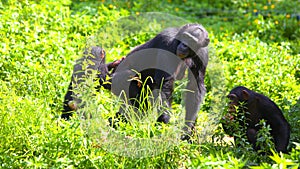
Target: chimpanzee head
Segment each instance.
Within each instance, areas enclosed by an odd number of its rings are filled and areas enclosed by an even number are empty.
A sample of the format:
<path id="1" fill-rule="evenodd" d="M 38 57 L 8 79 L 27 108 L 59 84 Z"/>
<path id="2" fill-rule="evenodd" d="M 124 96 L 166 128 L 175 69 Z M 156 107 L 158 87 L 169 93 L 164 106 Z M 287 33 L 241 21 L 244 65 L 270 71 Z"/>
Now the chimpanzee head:
<path id="1" fill-rule="evenodd" d="M 84 57 L 86 57 L 86 59 L 90 60 L 94 60 L 99 61 L 105 63 L 105 57 L 106 55 L 105 50 L 98 46 L 92 46 L 91 48 L 87 48 L 84 52 Z"/>
<path id="2" fill-rule="evenodd" d="M 248 100 L 252 100 L 251 93 L 251 91 L 245 87 L 241 86 L 238 86 L 230 91 L 230 92 L 227 96 L 227 97 L 230 101 L 229 103 L 228 110 L 231 114 L 232 113 L 236 112 L 236 108 L 242 103 L 246 104 L 245 105 L 250 101 Z"/>
<path id="3" fill-rule="evenodd" d="M 202 25 L 196 24 L 186 24 L 180 28 L 175 38 L 181 42 L 182 49 L 184 49 L 186 46 L 193 50 L 191 51 L 197 52 L 199 48 L 207 47 L 210 41 L 209 36 L 208 38 L 208 33 Z"/>

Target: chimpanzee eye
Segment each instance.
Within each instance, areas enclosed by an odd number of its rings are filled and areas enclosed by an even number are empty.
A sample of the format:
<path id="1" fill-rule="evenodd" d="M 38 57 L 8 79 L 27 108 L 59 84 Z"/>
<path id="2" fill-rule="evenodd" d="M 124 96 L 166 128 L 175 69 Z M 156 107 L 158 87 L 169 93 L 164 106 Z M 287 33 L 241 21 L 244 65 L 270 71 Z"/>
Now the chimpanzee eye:
<path id="1" fill-rule="evenodd" d="M 183 51 L 188 51 L 189 49 L 189 48 L 185 43 L 181 42 L 179 46 L 180 50 Z"/>
<path id="2" fill-rule="evenodd" d="M 187 48 L 187 45 L 184 43 L 182 43 L 182 47 L 185 48 Z"/>

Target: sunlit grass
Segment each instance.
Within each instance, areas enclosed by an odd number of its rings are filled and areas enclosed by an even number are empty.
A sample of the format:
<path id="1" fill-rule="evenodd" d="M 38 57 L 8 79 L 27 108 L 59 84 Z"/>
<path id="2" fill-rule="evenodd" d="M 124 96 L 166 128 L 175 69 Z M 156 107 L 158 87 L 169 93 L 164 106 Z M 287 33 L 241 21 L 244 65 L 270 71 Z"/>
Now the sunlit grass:
<path id="1" fill-rule="evenodd" d="M 254 166 L 265 168 L 283 167 L 298 168 L 300 163 L 299 128 L 300 63 L 299 48 L 299 22 L 293 10 L 298 9 L 299 1 L 272 1 L 268 3 L 234 3 L 222 1 L 212 1 L 200 3 L 195 1 L 176 2 L 158 1 L 153 2 L 143 1 L 130 2 L 114 1 L 97 2 L 55 1 L 25 1 L 9 0 L 0 2 L 1 13 L 0 30 L 1 41 L 0 58 L 0 168 L 240 168 Z M 108 118 L 113 117 L 123 103 L 121 99 L 105 90 L 95 91 L 92 85 L 80 92 L 85 100 L 84 105 L 69 122 L 60 118 L 63 99 L 71 78 L 72 69 L 76 59 L 80 58 L 88 37 L 97 34 L 101 27 L 131 13 L 140 15 L 145 11 L 170 11 L 194 22 L 199 22 L 209 30 L 212 49 L 210 50 L 211 58 L 205 81 L 207 93 L 200 111 L 192 144 L 177 139 L 181 135 L 184 112 L 181 97 L 182 93 L 187 92 L 184 88 L 185 81 L 178 83 L 175 89 L 170 124 L 157 124 L 156 120 L 160 111 L 161 102 L 155 102 L 143 111 L 144 116 L 136 116 L 136 110 L 129 106 L 127 114 L 134 116 L 126 123 L 122 121 L 116 129 L 109 127 Z M 290 154 L 273 153 L 270 157 L 259 155 L 250 149 L 236 147 L 228 141 L 218 122 L 225 106 L 223 97 L 226 92 L 236 85 L 244 85 L 271 97 L 283 111 L 292 128 L 290 149 Z M 122 57 L 135 46 L 152 37 L 149 33 L 142 33 L 115 44 L 114 49 L 107 49 L 107 60 L 111 61 Z M 242 17 L 232 18 L 230 14 L 201 18 L 203 9 L 223 8 L 224 4 L 236 11 L 242 11 L 247 7 L 249 12 Z M 251 12 L 255 9 L 259 12 L 257 16 Z M 268 16 L 260 11 L 271 11 Z M 154 28 L 159 28 L 157 22 Z M 149 92 L 145 98 L 150 98 Z"/>

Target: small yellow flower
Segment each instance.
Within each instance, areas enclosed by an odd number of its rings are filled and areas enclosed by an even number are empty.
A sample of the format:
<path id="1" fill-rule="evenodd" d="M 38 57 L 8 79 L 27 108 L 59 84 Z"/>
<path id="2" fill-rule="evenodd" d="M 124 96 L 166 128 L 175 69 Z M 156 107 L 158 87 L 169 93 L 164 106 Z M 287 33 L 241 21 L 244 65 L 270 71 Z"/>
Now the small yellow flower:
<path id="1" fill-rule="evenodd" d="M 268 6 L 264 6 L 263 9 L 266 10 L 268 9 Z"/>
<path id="2" fill-rule="evenodd" d="M 256 24 L 260 24 L 260 21 L 257 19 L 255 19 L 254 22 Z"/>
<path id="3" fill-rule="evenodd" d="M 275 7 L 276 6 L 272 4 L 271 7 L 271 9 L 274 9 Z"/>
<path id="4" fill-rule="evenodd" d="M 223 21 L 227 21 L 228 19 L 227 18 L 223 18 Z"/>
<path id="5" fill-rule="evenodd" d="M 140 15 L 140 13 L 138 12 L 136 12 L 136 15 Z"/>
<path id="6" fill-rule="evenodd" d="M 218 39 L 216 38 L 215 37 L 214 42 L 215 44 L 219 43 Z"/>
<path id="7" fill-rule="evenodd" d="M 256 9 L 254 9 L 253 12 L 255 13 L 259 10 Z"/>
<path id="8" fill-rule="evenodd" d="M 274 38 L 274 36 L 271 35 L 270 38 L 272 41 Z"/>
<path id="9" fill-rule="evenodd" d="M 114 7 L 111 3 L 109 6 L 110 9 L 114 8 Z"/>
<path id="10" fill-rule="evenodd" d="M 179 10 L 179 8 L 176 7 L 175 10 L 177 13 Z"/>
<path id="11" fill-rule="evenodd" d="M 276 25 L 280 23 L 276 20 L 275 23 Z"/>
<path id="12" fill-rule="evenodd" d="M 287 13 L 286 18 L 290 18 L 291 17 L 289 13 L 288 15 Z"/>

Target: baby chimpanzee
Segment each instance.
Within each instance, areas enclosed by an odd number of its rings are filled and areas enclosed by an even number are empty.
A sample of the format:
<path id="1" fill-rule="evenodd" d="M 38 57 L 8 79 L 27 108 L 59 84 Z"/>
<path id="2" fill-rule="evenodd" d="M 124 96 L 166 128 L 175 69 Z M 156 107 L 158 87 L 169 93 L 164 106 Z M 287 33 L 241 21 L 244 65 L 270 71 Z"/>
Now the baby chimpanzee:
<path id="1" fill-rule="evenodd" d="M 264 119 L 271 128 L 271 134 L 273 138 L 275 145 L 276 150 L 287 154 L 287 147 L 289 142 L 290 134 L 290 125 L 284 117 L 282 112 L 276 104 L 267 97 L 261 94 L 255 92 L 243 86 L 239 86 L 231 90 L 231 91 L 227 97 L 230 99 L 228 114 L 224 118 L 222 124 L 225 132 L 229 134 L 229 135 L 233 135 L 232 130 L 229 123 L 233 121 L 235 117 L 239 117 L 242 116 L 241 113 L 245 113 L 246 122 L 239 121 L 239 126 L 246 126 L 246 134 L 248 141 L 252 144 L 254 149 L 257 150 L 260 148 L 256 146 L 257 137 L 257 133 L 261 126 L 257 125 L 261 119 Z M 237 116 L 234 116 L 234 113 L 237 113 Z"/>
<path id="2" fill-rule="evenodd" d="M 77 60 L 75 65 L 74 66 L 73 72 L 70 84 L 69 85 L 68 90 L 64 98 L 63 109 L 61 117 L 65 119 L 69 119 L 72 114 L 72 112 L 78 108 L 78 104 L 80 103 L 80 99 L 76 97 L 74 92 L 73 91 L 73 87 L 83 82 L 85 77 L 86 77 L 91 74 L 93 70 L 97 72 L 96 75 L 95 79 L 100 81 L 99 82 L 99 86 L 97 86 L 97 90 L 98 89 L 102 86 L 106 89 L 110 90 L 111 89 L 111 85 L 110 80 L 106 80 L 108 76 L 112 75 L 108 72 L 114 72 L 116 68 L 124 58 L 115 61 L 107 64 L 105 63 L 105 59 L 106 55 L 104 49 L 101 49 L 103 48 L 96 46 L 95 46 L 85 49 L 83 56 L 83 57 Z"/>

